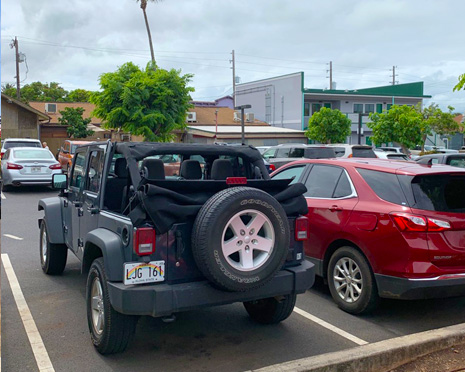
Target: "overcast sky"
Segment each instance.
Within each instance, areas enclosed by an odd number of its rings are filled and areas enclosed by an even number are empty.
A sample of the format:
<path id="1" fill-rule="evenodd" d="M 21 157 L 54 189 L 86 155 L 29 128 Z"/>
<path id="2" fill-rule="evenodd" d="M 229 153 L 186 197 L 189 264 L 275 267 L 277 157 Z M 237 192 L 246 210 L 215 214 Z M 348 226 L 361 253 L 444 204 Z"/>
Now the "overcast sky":
<path id="1" fill-rule="evenodd" d="M 338 89 L 352 89 L 388 85 L 392 80 L 392 65 L 397 66 L 397 82 L 402 83 L 425 81 L 425 93 L 434 97 L 424 103 L 437 102 L 443 109 L 452 104 L 458 111 L 465 112 L 465 92 L 451 92 L 459 75 L 465 72 L 465 1 L 459 0 L 385 0 L 319 0 L 166 0 L 156 3 L 148 3 L 147 10 L 157 62 L 160 67 L 182 69 L 182 73 L 193 73 L 194 100 L 211 100 L 232 93 L 231 50 L 236 52 L 236 75 L 245 82 L 301 71 L 305 72 L 305 88 L 329 88 L 328 62 L 333 61 L 333 77 Z M 112 71 L 129 60 L 144 67 L 150 58 L 147 35 L 141 9 L 135 0 L 1 0 L 1 83 L 15 83 L 14 52 L 9 46 L 12 38 L 17 35 L 21 52 L 26 55 L 28 71 L 24 62 L 20 65 L 21 84 L 58 81 L 66 90 L 81 88 L 92 90 L 99 89 L 98 78 L 101 73 Z"/>

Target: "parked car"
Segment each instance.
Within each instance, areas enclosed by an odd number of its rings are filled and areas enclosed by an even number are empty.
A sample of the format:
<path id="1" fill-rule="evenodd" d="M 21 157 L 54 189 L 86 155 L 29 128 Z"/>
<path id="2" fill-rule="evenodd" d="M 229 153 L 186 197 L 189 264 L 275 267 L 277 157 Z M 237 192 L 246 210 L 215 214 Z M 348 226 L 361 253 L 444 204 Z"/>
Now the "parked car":
<path id="1" fill-rule="evenodd" d="M 71 167 L 73 158 L 75 153 L 78 146 L 90 143 L 90 141 L 83 141 L 65 140 L 63 144 L 58 153 L 57 159 L 59 162 L 64 172 L 68 173 Z"/>
<path id="2" fill-rule="evenodd" d="M 303 259 L 303 244 L 307 231 L 307 218 L 300 215 L 307 210 L 302 185 L 289 185 L 290 180 L 271 180 L 259 151 L 248 146 L 232 146 L 155 143 L 121 143 L 101 142 L 78 147 L 68 181 L 67 174 L 55 175 L 53 184 L 62 191 L 60 195 L 39 200 L 39 210 L 45 211 L 40 223 L 39 247 L 42 270 L 49 275 L 60 275 L 66 267 L 68 248 L 81 262 L 82 272 L 87 273 L 86 296 L 87 321 L 92 342 L 97 351 L 103 354 L 123 352 L 134 334 L 139 315 L 149 315 L 173 322 L 175 313 L 213 306 L 241 302 L 252 319 L 263 324 L 276 324 L 292 315 L 297 293 L 304 293 L 314 282 L 314 265 Z M 180 177 L 166 176 L 162 159 L 153 156 L 176 154 L 181 161 Z M 206 173 L 203 179 L 200 161 L 204 161 Z"/>
<path id="3" fill-rule="evenodd" d="M 441 154 L 431 154 L 422 156 L 414 160 L 420 164 L 432 165 L 433 164 L 445 164 L 461 168 L 465 168 L 465 153 L 451 153 L 445 154 L 439 153 Z"/>
<path id="4" fill-rule="evenodd" d="M 385 151 L 377 151 L 375 148 L 375 154 L 379 159 L 383 159 L 398 160 L 406 161 L 410 160 L 407 155 L 406 155 L 402 153 Z"/>
<path id="5" fill-rule="evenodd" d="M 263 153 L 263 157 L 272 165 L 277 169 L 283 165 L 296 160 L 304 158 L 314 159 L 327 158 L 335 158 L 336 156 L 333 149 L 323 145 L 290 144 L 283 144 L 272 147 Z"/>
<path id="6" fill-rule="evenodd" d="M 272 174 L 272 179 L 286 179 L 294 176 L 294 182 L 302 182 L 307 188 L 305 195 L 308 204 L 309 238 L 304 244 L 306 257 L 316 265 L 316 273 L 327 280 L 332 297 L 341 309 L 354 314 L 368 312 L 376 306 L 380 297 L 398 299 L 421 299 L 461 295 L 465 293 L 465 170 L 443 165 L 426 166 L 413 162 L 398 162 L 374 159 L 332 159 L 326 160 L 302 160 L 288 164 Z"/>
<path id="7" fill-rule="evenodd" d="M 257 146 L 256 149 L 262 154 L 270 148 L 272 146 Z"/>
<path id="8" fill-rule="evenodd" d="M 2 140 L 1 157 L 2 159 L 4 155 L 4 154 L 9 148 L 18 147 L 29 147 L 42 148 L 42 144 L 41 143 L 38 139 L 20 138 L 8 138 L 4 140 Z"/>
<path id="9" fill-rule="evenodd" d="M 377 151 L 391 152 L 398 153 L 403 153 L 403 151 L 401 147 L 386 146 L 382 146 L 381 147 L 377 147 L 373 150 L 376 152 Z"/>
<path id="10" fill-rule="evenodd" d="M 333 148 L 337 158 L 350 158 L 354 157 L 363 158 L 377 158 L 371 146 L 365 145 L 360 145 L 338 144 L 330 144 L 326 146 Z"/>
<path id="11" fill-rule="evenodd" d="M 52 153 L 47 149 L 42 148 L 20 147 L 15 147 L 7 149 L 1 162 L 3 185 L 5 191 L 13 186 L 32 185 L 51 185 L 53 175 L 62 173 L 60 164 L 54 157 Z"/>

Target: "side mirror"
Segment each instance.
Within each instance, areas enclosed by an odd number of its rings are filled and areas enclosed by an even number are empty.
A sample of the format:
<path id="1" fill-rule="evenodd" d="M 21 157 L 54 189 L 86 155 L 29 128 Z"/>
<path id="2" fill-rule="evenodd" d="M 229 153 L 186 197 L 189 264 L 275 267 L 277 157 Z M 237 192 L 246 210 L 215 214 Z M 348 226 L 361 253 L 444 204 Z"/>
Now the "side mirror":
<path id="1" fill-rule="evenodd" d="M 53 174 L 52 177 L 52 185 L 53 189 L 63 190 L 67 188 L 68 178 L 67 174 Z"/>

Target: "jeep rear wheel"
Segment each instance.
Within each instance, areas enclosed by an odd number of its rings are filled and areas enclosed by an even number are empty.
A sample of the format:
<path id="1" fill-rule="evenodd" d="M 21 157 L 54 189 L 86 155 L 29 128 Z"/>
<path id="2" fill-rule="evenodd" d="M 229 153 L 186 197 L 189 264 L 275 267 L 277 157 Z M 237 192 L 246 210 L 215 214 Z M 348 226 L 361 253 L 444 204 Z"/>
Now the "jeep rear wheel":
<path id="1" fill-rule="evenodd" d="M 286 214 L 280 204 L 270 195 L 260 190 L 246 187 L 236 187 L 221 191 L 208 200 L 198 214 L 194 224 L 192 241 L 194 257 L 198 267 L 209 280 L 221 289 L 233 291 L 244 291 L 259 287 L 269 281 L 282 266 L 287 255 L 289 240 L 289 227 Z"/>
<path id="2" fill-rule="evenodd" d="M 98 352 L 102 354 L 107 354 L 118 353 L 124 351 L 134 336 L 138 318 L 137 316 L 124 315 L 115 311 L 111 305 L 109 297 L 106 272 L 105 271 L 103 258 L 98 258 L 92 264 L 90 268 L 87 281 L 86 294 L 87 318 L 92 341 Z"/>
<path id="3" fill-rule="evenodd" d="M 40 253 L 41 265 L 42 269 L 46 274 L 51 275 L 57 275 L 62 274 L 65 268 L 67 259 L 67 254 L 68 250 L 66 244 L 54 244 L 50 243 L 48 234 L 46 224 L 44 220 L 42 220 L 40 228 Z"/>
<path id="4" fill-rule="evenodd" d="M 258 323 L 267 324 L 276 324 L 288 318 L 292 314 L 296 300 L 296 294 L 291 294 L 289 295 L 262 299 L 254 301 L 244 302 L 244 306 L 250 317 Z"/>

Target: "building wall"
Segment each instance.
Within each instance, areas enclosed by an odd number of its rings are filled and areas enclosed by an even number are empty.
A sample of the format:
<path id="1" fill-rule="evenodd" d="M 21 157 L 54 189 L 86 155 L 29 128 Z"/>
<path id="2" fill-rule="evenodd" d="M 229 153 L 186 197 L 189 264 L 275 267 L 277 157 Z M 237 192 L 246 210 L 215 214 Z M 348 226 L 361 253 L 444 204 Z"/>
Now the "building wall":
<path id="1" fill-rule="evenodd" d="M 216 102 L 216 106 L 223 107 L 228 107 L 232 109 L 234 109 L 234 103 L 232 97 L 224 97 L 222 98 L 217 100 Z"/>
<path id="2" fill-rule="evenodd" d="M 302 130 L 302 89 L 303 73 L 296 73 L 294 74 L 241 84 L 236 86 L 236 106 L 249 104 L 253 107 L 244 111 L 247 112 L 253 112 L 256 119 L 264 121 L 273 126 Z"/>
<path id="3" fill-rule="evenodd" d="M 38 130 L 38 119 L 37 115 L 13 103 L 8 103 L 8 100 L 2 97 L 1 101 L 2 119 L 2 138 L 34 138 L 38 139 L 39 135 Z"/>

